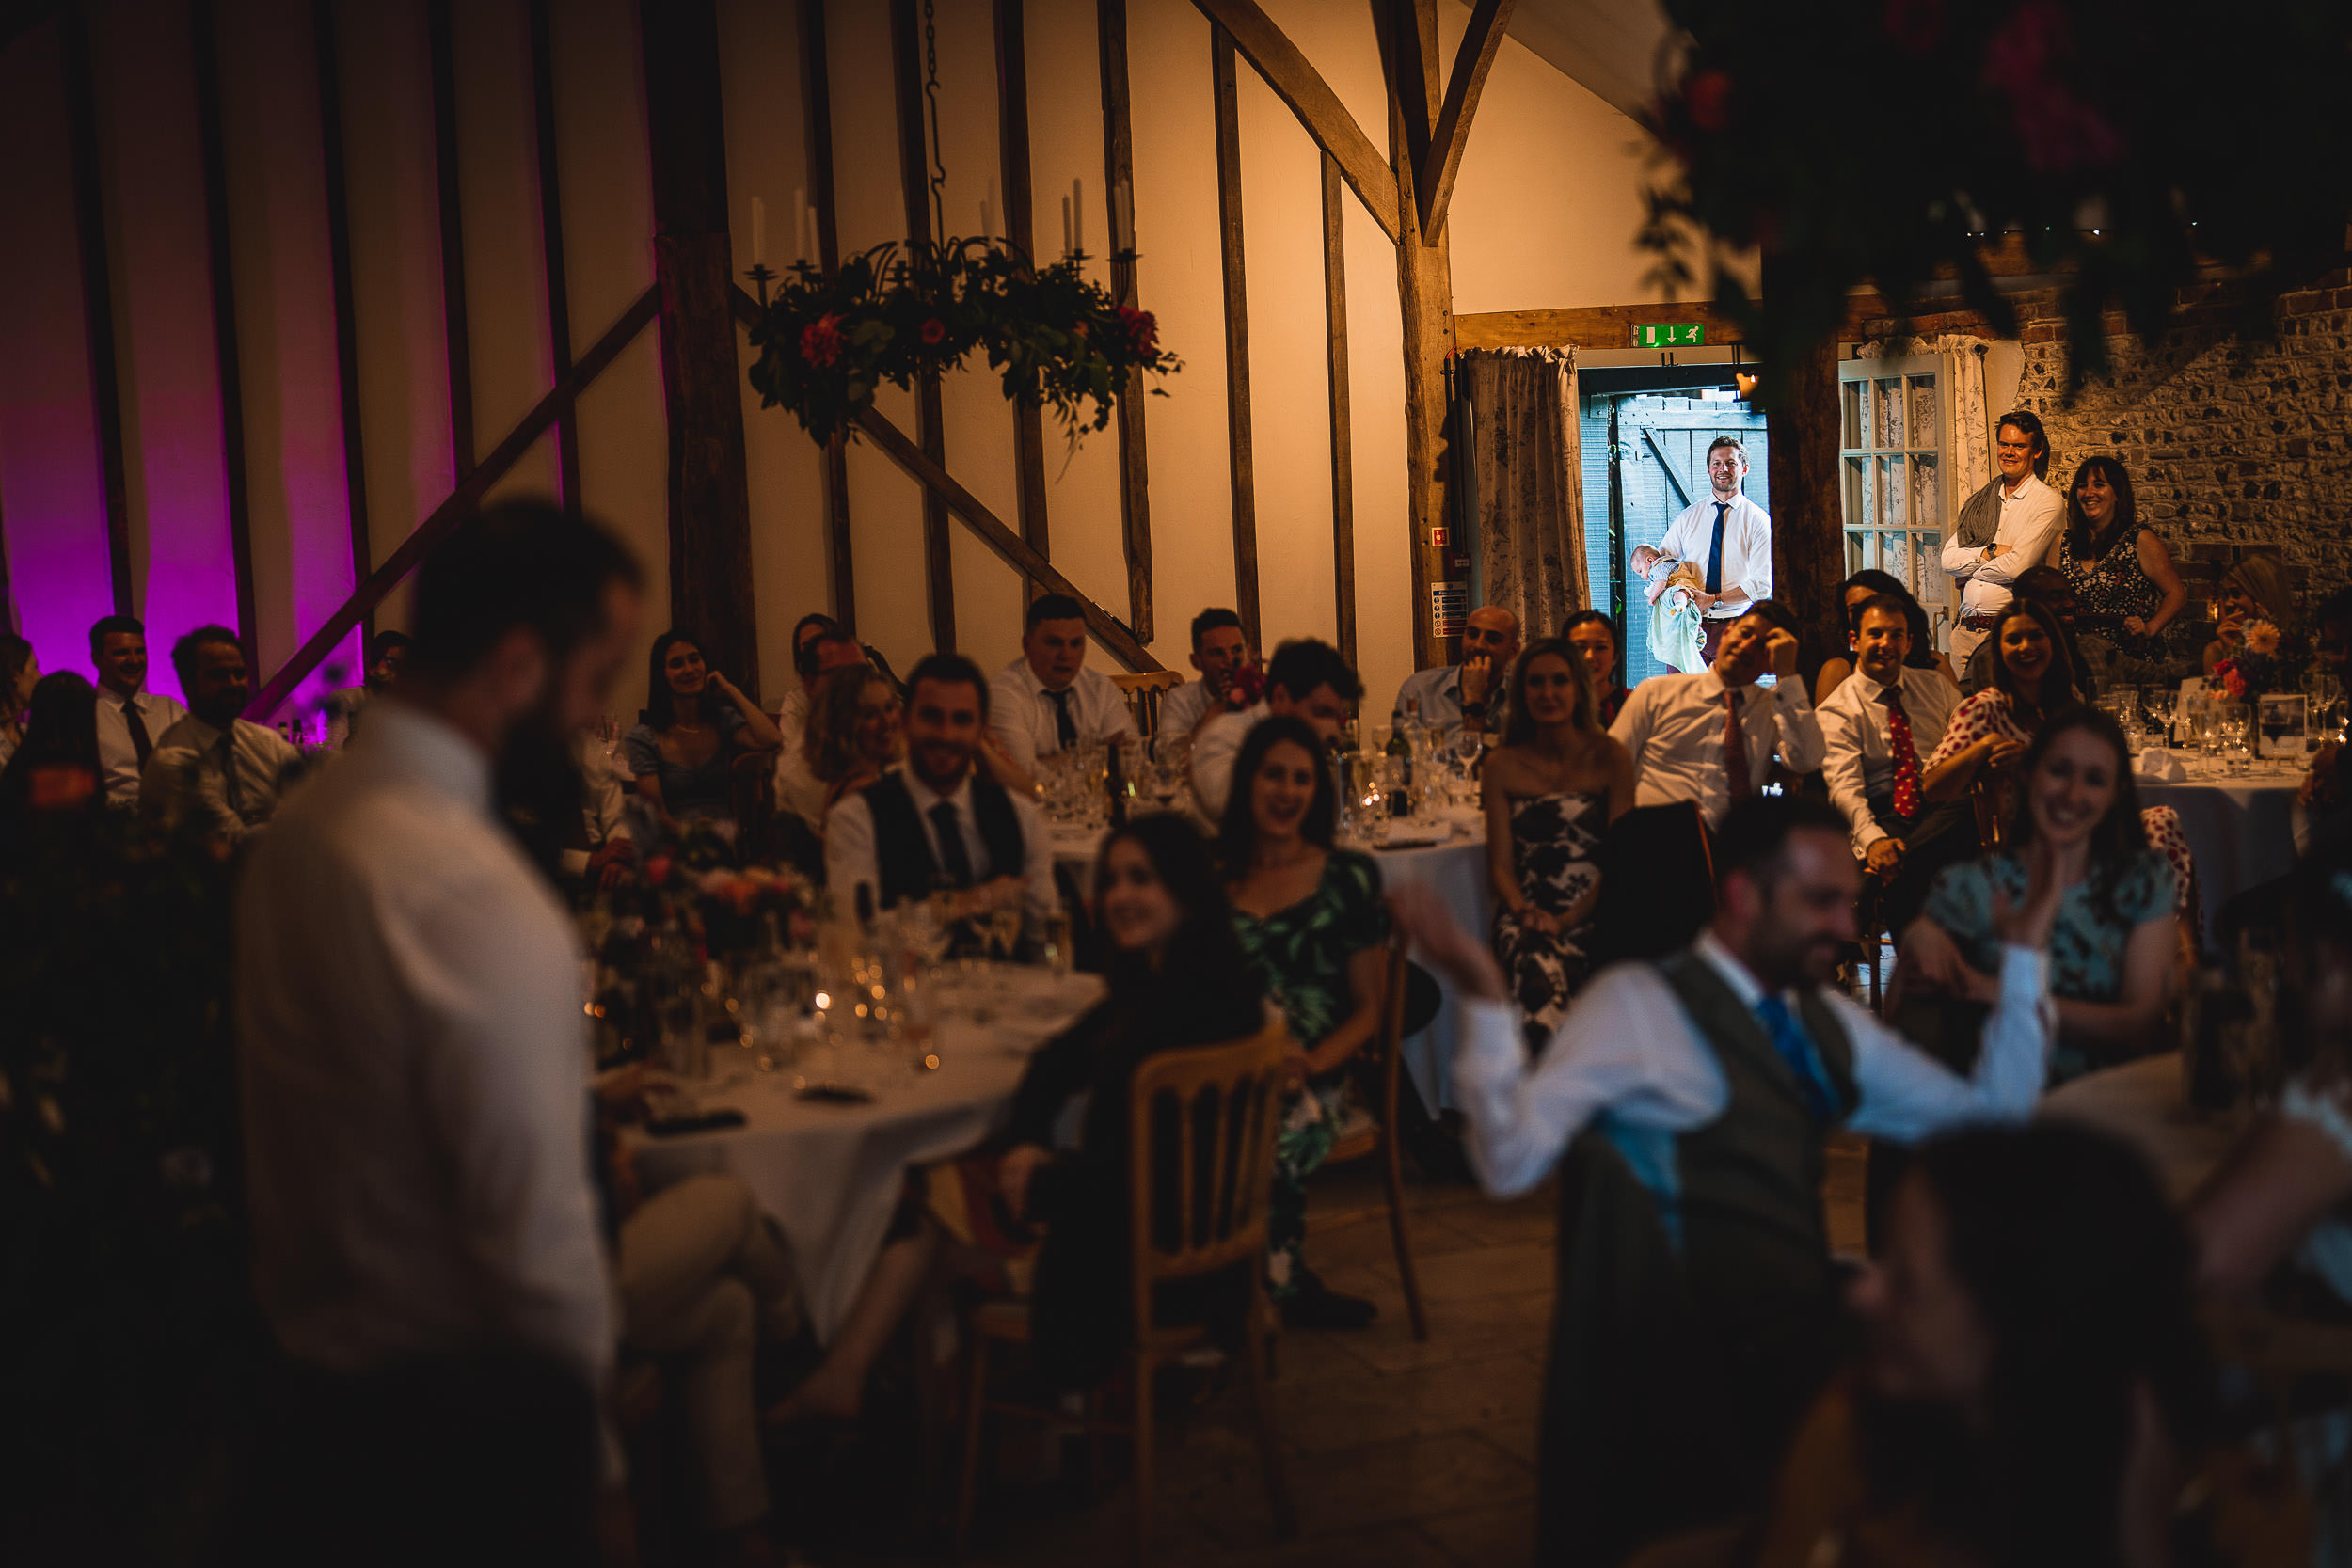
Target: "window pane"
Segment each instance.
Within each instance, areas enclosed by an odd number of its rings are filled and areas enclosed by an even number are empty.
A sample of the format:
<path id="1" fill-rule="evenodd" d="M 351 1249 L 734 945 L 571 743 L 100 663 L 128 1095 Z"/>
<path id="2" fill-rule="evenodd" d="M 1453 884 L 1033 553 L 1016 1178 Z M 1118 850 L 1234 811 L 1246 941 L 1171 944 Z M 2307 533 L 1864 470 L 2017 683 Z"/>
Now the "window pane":
<path id="1" fill-rule="evenodd" d="M 1932 607 L 1948 604 L 1950 600 L 1949 578 L 1940 565 L 1940 531 L 1921 531 L 1914 534 L 1917 569 L 1915 593 L 1923 604 Z"/>
<path id="2" fill-rule="evenodd" d="M 1864 568 L 1864 536 L 1857 532 L 1848 531 L 1845 536 L 1846 553 L 1846 571 L 1849 576 Z"/>
<path id="3" fill-rule="evenodd" d="M 1867 458 L 1852 460 L 1851 467 L 1854 479 L 1855 505 L 1849 511 L 1846 520 L 1849 526 L 1867 528 L 1875 525 L 1878 515 L 1877 493 L 1878 479 L 1875 460 Z"/>
<path id="4" fill-rule="evenodd" d="M 1899 379 L 1877 381 L 1874 409 L 1874 446 L 1883 449 L 1902 447 L 1905 443 L 1905 428 L 1902 384 Z"/>
<path id="5" fill-rule="evenodd" d="M 1899 531 L 1888 531 L 1880 533 L 1882 567 L 1899 581 L 1909 584 L 1913 581 L 1907 536 Z"/>
<path id="6" fill-rule="evenodd" d="M 1919 449 L 1940 448 L 1941 429 L 1938 416 L 1936 382 L 1933 374 L 1914 377 L 1911 384 L 1911 446 Z"/>
<path id="7" fill-rule="evenodd" d="M 1885 470 L 1885 484 L 1881 522 L 1886 527 L 1900 527 L 1905 525 L 1909 507 L 1906 492 L 1909 481 L 1907 458 L 1900 456 L 1881 459 Z"/>
<path id="8" fill-rule="evenodd" d="M 1843 521 L 1847 527 L 1862 527 L 1866 521 L 1867 485 L 1867 481 L 1869 460 L 1866 458 L 1848 458 L 1845 464 Z"/>
<path id="9" fill-rule="evenodd" d="M 1913 459 L 1910 524 L 1915 528 L 1940 527 L 1942 498 L 1939 464 L 1935 457 L 1920 456 Z"/>
<path id="10" fill-rule="evenodd" d="M 1849 451 L 1862 448 L 1866 445 L 1864 425 L 1866 384 L 1849 380 L 1841 385 L 1842 403 L 1841 437 L 1842 446 Z"/>

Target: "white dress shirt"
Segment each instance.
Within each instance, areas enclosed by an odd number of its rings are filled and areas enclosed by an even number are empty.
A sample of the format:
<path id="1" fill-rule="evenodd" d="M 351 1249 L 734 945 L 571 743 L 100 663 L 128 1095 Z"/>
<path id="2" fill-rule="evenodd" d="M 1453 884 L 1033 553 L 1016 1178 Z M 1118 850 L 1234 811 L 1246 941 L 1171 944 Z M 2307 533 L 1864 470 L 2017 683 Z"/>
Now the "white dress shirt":
<path id="1" fill-rule="evenodd" d="M 1250 731 L 1271 714 L 1269 705 L 1263 702 L 1246 709 L 1209 720 L 1196 734 L 1191 753 L 1190 773 L 1195 809 L 1214 826 L 1221 821 L 1230 792 L 1232 769 Z"/>
<path id="2" fill-rule="evenodd" d="M 110 688 L 101 685 L 97 688 L 96 718 L 103 788 L 110 805 L 130 806 L 138 803 L 141 786 L 141 765 L 123 710 L 125 700 Z M 160 743 L 165 733 L 188 714 L 181 703 L 143 689 L 133 698 L 145 724 L 151 747 Z"/>
<path id="3" fill-rule="evenodd" d="M 1688 800 L 1697 801 L 1708 824 L 1717 822 L 1730 803 L 1724 746 L 1726 716 L 1725 684 L 1713 668 L 1695 674 L 1652 676 L 1633 688 L 1610 732 L 1630 752 L 1636 772 L 1636 806 L 1646 807 Z M 1766 784 L 1775 749 L 1790 770 L 1803 774 L 1821 767 L 1823 736 L 1801 679 L 1791 676 L 1768 689 L 1751 685 L 1742 693 L 1740 724 L 1753 788 Z"/>
<path id="4" fill-rule="evenodd" d="M 1053 879 L 1053 847 L 1036 805 L 1016 791 L 1006 791 L 1023 835 L 1025 863 L 1020 866 L 994 865 L 979 832 L 974 809 L 970 771 L 952 793 L 944 797 L 930 789 L 909 767 L 896 770 L 906 785 L 936 865 L 947 863 L 940 853 L 938 830 L 930 814 L 943 800 L 953 805 L 977 884 L 1006 875 L 1022 877 L 1029 916 L 1041 920 L 1057 907 L 1058 895 Z M 854 887 L 862 884 L 873 889 L 873 908 L 882 908 L 879 863 L 871 807 L 860 792 L 837 800 L 825 818 L 827 888 L 844 900 L 844 908 L 854 908 Z"/>
<path id="5" fill-rule="evenodd" d="M 1470 1124 L 1469 1155 L 1486 1192 L 1501 1198 L 1522 1194 L 1541 1180 L 1581 1131 L 1603 1114 L 1639 1133 L 1671 1136 L 1702 1128 L 1725 1113 L 1730 1092 L 1715 1053 L 1654 965 L 1624 962 L 1600 973 L 1578 998 L 1534 1066 L 1525 1065 L 1519 1017 L 1508 1003 L 1477 1002 L 1465 1006 L 1454 1063 L 1454 1085 Z M 1963 1079 L 1902 1039 L 1860 1006 L 1828 987 L 1819 993 L 1851 1040 L 1858 1104 L 1844 1125 L 1856 1133 L 1910 1143 L 1965 1120 L 2023 1120 L 2042 1090 L 2052 1029 L 2045 1014 L 2046 961 L 2041 951 L 2010 946 L 2003 951 L 1999 1000 L 1984 1024 L 1981 1053 L 1973 1074 Z M 1695 944 L 1696 951 L 1751 1009 L 1764 999 L 1761 985 L 1709 930 Z"/>
<path id="6" fill-rule="evenodd" d="M 238 718 L 230 732 L 219 731 L 193 714 L 186 714 L 158 738 L 140 781 L 139 807 L 148 819 L 173 831 L 193 819 L 233 844 L 270 823 L 290 773 L 301 765 L 302 752 L 273 729 Z"/>
<path id="7" fill-rule="evenodd" d="M 1392 710 L 1392 723 L 1404 722 L 1408 698 L 1418 705 L 1419 722 L 1439 727 L 1449 744 L 1458 737 L 1465 721 L 1461 690 L 1461 665 L 1418 671 L 1402 681 Z M 1509 676 L 1507 669 L 1498 672 L 1489 683 L 1485 733 L 1499 739 L 1505 728 L 1503 697 Z"/>
<path id="8" fill-rule="evenodd" d="M 1772 523 L 1768 514 L 1741 493 L 1730 502 L 1724 515 L 1724 537 L 1719 593 L 1727 595 L 1744 592 L 1750 602 L 1772 596 Z M 1658 547 L 1661 554 L 1695 567 L 1704 581 L 1712 542 L 1717 502 L 1711 491 L 1676 517 Z M 1715 605 L 1703 613 L 1709 619 L 1736 618 L 1745 613 L 1749 606 L 1736 601 L 1730 605 Z"/>
<path id="9" fill-rule="evenodd" d="M 989 692 L 991 727 L 1011 759 L 1025 769 L 1039 757 L 1060 752 L 1057 706 L 1025 655 L 993 676 Z M 1068 689 L 1071 717 L 1080 744 L 1136 735 L 1134 721 L 1123 693 L 1110 678 L 1083 665 Z"/>
<path id="10" fill-rule="evenodd" d="M 1960 545 L 1956 532 L 1944 544 L 1940 562 L 1947 572 L 1964 583 L 1961 608 L 1962 617 L 1990 615 L 2007 605 L 2012 595 L 2011 586 L 2017 578 L 2037 565 L 2057 563 L 2065 515 L 2064 498 L 2037 476 L 2029 473 L 2013 493 L 1995 481 L 2000 510 L 1994 543 L 2008 547 L 1996 558 L 1986 560 L 1983 547 Z"/>
<path id="11" fill-rule="evenodd" d="M 452 727 L 396 698 L 382 698 L 348 751 L 292 799 L 247 864 L 237 903 L 239 1059 L 257 1299 L 294 1359 L 353 1372 L 412 1355 L 510 1342 L 551 1354 L 601 1391 L 612 1360 L 617 1324 L 590 1171 L 588 1041 L 581 948 L 568 912 L 493 812 L 491 760 Z"/>
<path id="12" fill-rule="evenodd" d="M 1817 712 L 1826 749 L 1822 771 L 1832 800 L 1849 819 L 1857 853 L 1887 835 L 1870 810 L 1869 800 L 1887 795 L 1893 787 L 1894 767 L 1883 684 L 1857 670 L 1832 692 Z M 1940 671 L 1903 667 L 1899 675 L 1903 709 L 1911 726 L 1915 754 L 1922 771 L 1942 739 L 1961 693 Z"/>
<path id="13" fill-rule="evenodd" d="M 1162 694 L 1158 721 L 1158 736 L 1184 737 L 1192 736 L 1216 699 L 1206 680 L 1196 678 Z"/>

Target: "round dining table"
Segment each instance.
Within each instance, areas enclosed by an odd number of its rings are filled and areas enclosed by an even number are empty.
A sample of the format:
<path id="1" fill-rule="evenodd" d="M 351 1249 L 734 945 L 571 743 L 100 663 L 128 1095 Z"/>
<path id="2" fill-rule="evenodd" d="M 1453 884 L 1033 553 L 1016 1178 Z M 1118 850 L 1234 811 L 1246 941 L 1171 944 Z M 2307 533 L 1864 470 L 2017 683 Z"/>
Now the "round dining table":
<path id="1" fill-rule="evenodd" d="M 2142 775 L 2135 779 L 2142 807 L 2169 806 L 2179 813 L 2195 863 L 2203 927 L 2208 946 L 2213 942 L 2221 909 L 2236 895 L 2286 875 L 2294 865 L 2304 823 L 2298 798 L 2303 771 L 2264 762 L 2246 774 L 2164 780 Z"/>
<path id="2" fill-rule="evenodd" d="M 698 1174 L 724 1173 L 742 1180 L 786 1237 L 814 1330 L 827 1343 L 850 1311 L 883 1245 L 909 1169 L 968 1152 L 1002 1128 L 1029 1055 L 1103 996 L 1100 978 L 1038 967 L 992 964 L 944 974 L 933 1038 L 936 1069 L 917 1070 L 911 1053 L 887 1054 L 858 1045 L 803 1045 L 797 1062 L 762 1071 L 755 1053 L 739 1047 L 713 1048 L 710 1076 L 689 1085 L 696 1110 L 739 1112 L 742 1126 L 669 1136 L 628 1134 L 635 1165 L 649 1192 Z"/>
<path id="3" fill-rule="evenodd" d="M 1458 925 L 1483 942 L 1488 936 L 1496 905 L 1488 872 L 1483 816 L 1473 808 L 1454 808 L 1427 827 L 1398 827 L 1384 840 L 1359 845 L 1379 866 L 1384 891 L 1412 885 L 1433 889 Z M 1430 1024 L 1403 1043 L 1402 1057 L 1425 1107 L 1454 1108 L 1451 1070 L 1460 1009 L 1454 989 L 1438 976 L 1440 1005 Z"/>
<path id="4" fill-rule="evenodd" d="M 2205 1111 L 2186 1102 L 2181 1053 L 2172 1051 L 2083 1075 L 2047 1093 L 2037 1107 L 2037 1117 L 2071 1121 L 2110 1134 L 2138 1150 L 2148 1161 L 2169 1196 L 2178 1204 L 2190 1198 L 2222 1160 L 2252 1117 L 2249 1108 Z"/>

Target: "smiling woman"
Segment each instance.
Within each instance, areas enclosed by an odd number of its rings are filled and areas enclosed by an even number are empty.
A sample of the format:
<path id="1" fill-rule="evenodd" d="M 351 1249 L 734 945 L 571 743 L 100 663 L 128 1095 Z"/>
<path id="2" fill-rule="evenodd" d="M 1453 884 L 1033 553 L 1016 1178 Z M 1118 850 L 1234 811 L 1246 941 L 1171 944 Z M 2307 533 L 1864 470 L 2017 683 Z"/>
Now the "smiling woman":
<path id="1" fill-rule="evenodd" d="M 674 629 L 656 639 L 649 655 L 648 705 L 625 738 L 626 752 L 639 795 L 666 830 L 674 832 L 682 822 L 723 818 L 731 812 L 730 771 L 735 758 L 745 750 L 779 746 L 782 738 L 772 721 L 723 674 L 708 668 L 699 639 Z"/>

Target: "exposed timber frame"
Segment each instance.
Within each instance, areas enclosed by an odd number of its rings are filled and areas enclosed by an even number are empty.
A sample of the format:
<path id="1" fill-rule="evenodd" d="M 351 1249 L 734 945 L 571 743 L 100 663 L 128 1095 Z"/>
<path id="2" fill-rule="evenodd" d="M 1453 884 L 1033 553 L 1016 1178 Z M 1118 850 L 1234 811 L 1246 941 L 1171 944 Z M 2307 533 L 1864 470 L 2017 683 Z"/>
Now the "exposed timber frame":
<path id="1" fill-rule="evenodd" d="M 336 352 L 340 432 L 353 582 L 363 582 L 374 569 L 360 403 L 356 308 L 353 277 L 340 55 L 331 0 L 313 0 L 311 11 L 322 136 L 322 156 Z M 363 641 L 374 635 L 373 605 L 370 605 L 360 620 Z"/>
<path id="2" fill-rule="evenodd" d="M 922 40 L 915 0 L 889 0 L 901 186 L 908 238 L 916 245 L 932 239 L 927 120 L 922 74 Z M 946 653 L 956 647 L 955 602 L 947 505 L 935 487 L 925 485 L 921 498 L 925 580 L 933 648 Z M 945 471 L 944 418 L 940 382 L 936 373 L 925 372 L 915 387 L 917 439 L 923 458 Z"/>
<path id="3" fill-rule="evenodd" d="M 212 298 L 215 361 L 221 421 L 225 489 L 229 515 L 238 635 L 249 668 L 259 667 L 244 407 L 230 222 L 215 0 L 191 0 L 189 14 L 206 218 L 207 261 Z"/>
<path id="4" fill-rule="evenodd" d="M 839 264 L 824 0 L 798 0 L 797 16 L 806 168 L 818 264 L 828 274 Z M 822 490 L 830 601 L 834 621 L 854 637 L 856 629 L 855 588 L 845 435 L 837 431 L 825 444 L 822 461 Z"/>
<path id="5" fill-rule="evenodd" d="M 1112 293 L 1121 305 L 1139 305 L 1135 235 L 1133 158 L 1127 50 L 1127 0 L 1097 0 L 1097 28 L 1104 127 L 1104 167 L 1110 198 L 1107 216 Z M 1120 481 L 1121 532 L 1128 582 L 1129 624 L 1139 641 L 1148 645 L 1154 638 L 1154 600 L 1145 412 L 1146 394 L 1140 371 L 1132 373 L 1116 413 Z"/>

